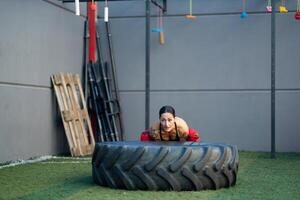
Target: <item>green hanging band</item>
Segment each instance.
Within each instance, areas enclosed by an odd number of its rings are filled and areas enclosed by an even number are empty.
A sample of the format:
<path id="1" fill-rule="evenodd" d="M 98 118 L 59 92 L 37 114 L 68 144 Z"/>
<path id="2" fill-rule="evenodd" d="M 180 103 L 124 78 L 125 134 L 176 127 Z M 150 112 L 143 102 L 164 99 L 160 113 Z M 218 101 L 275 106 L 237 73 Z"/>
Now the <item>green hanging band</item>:
<path id="1" fill-rule="evenodd" d="M 267 6 L 271 6 L 271 0 L 268 0 Z"/>
<path id="2" fill-rule="evenodd" d="M 190 0 L 190 14 L 192 17 L 192 0 Z"/>

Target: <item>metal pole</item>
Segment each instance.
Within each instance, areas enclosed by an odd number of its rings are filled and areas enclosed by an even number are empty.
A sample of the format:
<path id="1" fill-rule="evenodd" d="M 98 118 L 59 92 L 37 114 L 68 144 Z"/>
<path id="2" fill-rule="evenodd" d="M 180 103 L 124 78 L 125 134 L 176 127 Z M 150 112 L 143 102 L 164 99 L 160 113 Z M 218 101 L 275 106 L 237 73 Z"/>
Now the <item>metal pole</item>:
<path id="1" fill-rule="evenodd" d="M 276 73 L 275 69 L 275 41 L 276 37 L 275 33 L 276 29 L 275 16 L 276 18 L 275 0 L 272 0 L 271 7 L 272 5 L 271 24 L 271 158 L 275 158 L 275 114 L 275 105 L 276 107 L 275 100 L 275 77 Z"/>
<path id="2" fill-rule="evenodd" d="M 106 26 L 107 37 L 109 50 L 109 51 L 111 66 L 111 68 L 113 83 L 115 94 L 117 101 L 117 106 L 119 113 L 118 112 L 120 127 L 120 133 L 121 139 L 123 142 L 124 138 L 124 129 L 122 116 L 122 112 L 120 104 L 120 98 L 118 85 L 117 80 L 116 64 L 115 63 L 113 47 L 112 40 L 112 35 L 110 27 L 110 23 L 109 21 L 105 22 Z"/>
<path id="3" fill-rule="evenodd" d="M 88 73 L 90 86 L 90 90 L 93 107 L 96 114 L 96 123 L 97 121 L 96 128 L 97 142 L 101 142 L 105 141 L 104 138 L 103 133 L 103 129 L 101 119 L 102 121 L 101 117 L 100 113 L 101 113 L 97 100 L 99 93 L 97 86 L 96 80 L 93 71 L 93 66 L 94 64 L 90 62 L 87 66 L 88 68 Z"/>
<path id="4" fill-rule="evenodd" d="M 84 30 L 83 47 L 83 52 L 84 50 L 83 57 L 83 73 L 84 93 L 86 102 L 88 102 L 88 62 L 89 62 L 87 57 L 87 53 L 89 49 L 88 44 L 89 37 L 88 24 L 88 20 L 86 19 L 84 23 Z"/>
<path id="5" fill-rule="evenodd" d="M 151 0 L 146 0 L 146 45 L 146 53 L 145 58 L 146 56 L 145 75 L 145 129 L 149 128 L 150 112 L 149 113 L 150 109 L 150 4 Z"/>
<path id="6" fill-rule="evenodd" d="M 102 52 L 100 44 L 100 38 L 97 30 L 99 29 L 97 27 L 96 32 L 96 44 L 98 59 L 99 68 L 99 72 L 101 76 L 103 82 L 104 88 L 104 93 L 103 97 L 105 98 L 106 96 L 106 99 L 103 99 L 105 107 L 104 105 L 104 109 L 105 108 L 104 114 L 106 118 L 107 123 L 107 127 L 111 138 L 111 141 L 118 141 L 118 135 L 117 131 L 115 127 L 115 119 L 113 115 L 112 114 L 110 118 L 109 115 L 113 113 L 113 108 L 111 96 L 109 91 L 107 79 L 105 70 L 105 66 L 103 61 L 103 57 L 101 53 Z M 110 120 L 111 119 L 113 125 L 114 123 L 114 128 L 112 128 Z M 100 88 L 99 91 L 101 91 L 101 88 L 99 87 Z"/>

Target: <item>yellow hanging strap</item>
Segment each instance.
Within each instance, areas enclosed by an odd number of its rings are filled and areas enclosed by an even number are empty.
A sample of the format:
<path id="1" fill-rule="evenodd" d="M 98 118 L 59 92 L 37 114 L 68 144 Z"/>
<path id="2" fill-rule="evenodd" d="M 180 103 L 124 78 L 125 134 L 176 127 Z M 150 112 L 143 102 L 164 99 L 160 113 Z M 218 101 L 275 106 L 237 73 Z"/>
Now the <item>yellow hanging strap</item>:
<path id="1" fill-rule="evenodd" d="M 280 1 L 283 3 L 279 6 L 279 12 L 282 13 L 288 13 L 288 11 L 286 7 L 285 6 L 285 0 Z"/>

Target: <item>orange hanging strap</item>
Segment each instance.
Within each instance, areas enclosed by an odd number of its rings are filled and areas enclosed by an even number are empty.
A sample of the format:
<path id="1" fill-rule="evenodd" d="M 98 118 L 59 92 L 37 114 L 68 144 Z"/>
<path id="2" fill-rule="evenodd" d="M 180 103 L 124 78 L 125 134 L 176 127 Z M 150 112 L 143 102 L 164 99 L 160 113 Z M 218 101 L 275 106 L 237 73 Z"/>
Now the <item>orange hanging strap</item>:
<path id="1" fill-rule="evenodd" d="M 160 22 L 159 23 L 159 27 L 161 31 L 160 30 L 159 36 L 160 40 L 160 44 L 163 45 L 165 42 L 164 32 L 163 27 L 163 20 L 162 11 L 160 8 L 159 16 Z"/>
<path id="2" fill-rule="evenodd" d="M 192 13 L 192 0 L 189 0 L 189 14 L 187 15 L 186 16 L 187 19 L 192 20 L 196 19 L 196 15 L 195 17 Z"/>

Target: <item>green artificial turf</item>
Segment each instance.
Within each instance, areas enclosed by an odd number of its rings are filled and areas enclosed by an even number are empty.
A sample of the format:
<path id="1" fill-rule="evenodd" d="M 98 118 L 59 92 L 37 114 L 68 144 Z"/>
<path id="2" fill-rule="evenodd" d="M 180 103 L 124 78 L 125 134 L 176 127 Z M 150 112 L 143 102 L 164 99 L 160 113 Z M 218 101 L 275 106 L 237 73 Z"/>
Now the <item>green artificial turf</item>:
<path id="1" fill-rule="evenodd" d="M 236 186 L 225 189 L 200 191 L 194 192 L 165 192 L 135 191 L 119 190 L 102 187 L 94 184 L 92 180 L 91 167 L 90 160 L 66 159 L 62 158 L 39 163 L 27 164 L 0 169 L 0 199 L 28 199 L 32 200 L 39 199 L 94 199 L 117 200 L 134 200 L 145 199 L 154 200 L 158 199 L 171 200 L 181 200 L 185 199 L 189 200 L 214 199 L 236 199 L 240 200 L 255 199 L 268 199 L 272 200 L 277 199 L 292 200 L 290 199 L 300 200 L 300 153 L 283 153 L 277 154 L 277 159 L 271 159 L 269 153 L 240 152 L 240 162 L 237 182 Z M 65 161 L 70 163 L 60 163 Z"/>

